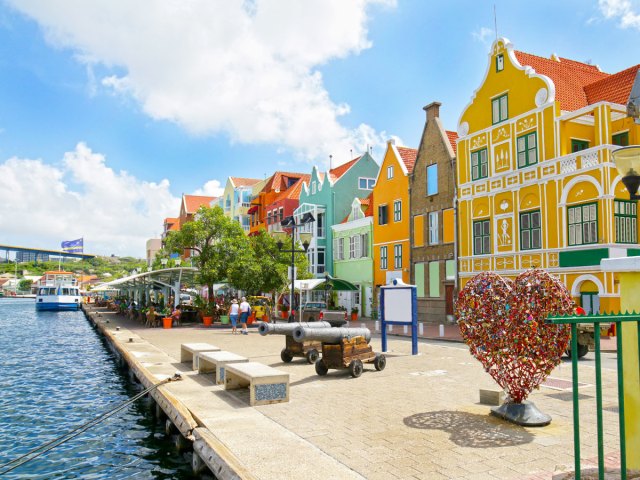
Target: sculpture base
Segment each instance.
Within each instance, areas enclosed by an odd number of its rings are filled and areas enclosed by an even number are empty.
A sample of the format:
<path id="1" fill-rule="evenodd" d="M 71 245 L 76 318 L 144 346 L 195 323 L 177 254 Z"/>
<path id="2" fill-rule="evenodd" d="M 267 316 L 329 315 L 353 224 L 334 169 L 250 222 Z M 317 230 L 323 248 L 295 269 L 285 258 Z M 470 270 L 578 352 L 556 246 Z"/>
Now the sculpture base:
<path id="1" fill-rule="evenodd" d="M 498 407 L 491 408 L 491 414 L 521 426 L 531 427 L 544 426 L 548 425 L 552 420 L 551 416 L 543 413 L 531 402 L 527 401 L 523 401 L 521 404 L 513 403 L 505 403 Z"/>

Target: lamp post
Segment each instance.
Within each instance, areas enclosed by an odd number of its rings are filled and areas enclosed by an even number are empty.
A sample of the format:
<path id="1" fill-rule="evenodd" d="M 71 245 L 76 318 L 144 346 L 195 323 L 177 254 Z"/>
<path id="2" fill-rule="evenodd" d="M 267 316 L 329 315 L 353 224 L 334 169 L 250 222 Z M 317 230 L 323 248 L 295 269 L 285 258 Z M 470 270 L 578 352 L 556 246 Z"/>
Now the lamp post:
<path id="1" fill-rule="evenodd" d="M 175 261 L 175 266 L 178 267 L 181 265 L 181 261 L 183 261 L 179 258 L 178 257 Z"/>
<path id="2" fill-rule="evenodd" d="M 629 192 L 631 200 L 640 200 L 640 195 L 637 194 L 640 183 L 640 145 L 634 145 L 617 149 L 612 152 L 613 159 L 617 169 L 622 176 L 622 181 Z"/>
<path id="3" fill-rule="evenodd" d="M 163 269 L 164 267 L 165 269 L 168 262 L 168 259 L 166 258 L 162 258 L 160 261 L 162 265 Z"/>
<path id="4" fill-rule="evenodd" d="M 293 311 L 295 282 L 295 253 L 305 253 L 308 251 L 311 234 L 300 234 L 300 236 L 304 235 L 307 237 L 302 242 L 303 250 L 299 250 L 295 249 L 295 232 L 296 228 L 303 227 L 315 221 L 314 216 L 309 212 L 304 214 L 299 223 L 296 223 L 293 216 L 286 217 L 281 222 L 281 226 L 286 229 L 291 229 L 291 250 L 283 250 L 284 244 L 282 240 L 278 240 L 277 243 L 278 249 L 282 252 L 291 253 L 291 275 L 290 298 L 289 323 L 294 321 Z"/>

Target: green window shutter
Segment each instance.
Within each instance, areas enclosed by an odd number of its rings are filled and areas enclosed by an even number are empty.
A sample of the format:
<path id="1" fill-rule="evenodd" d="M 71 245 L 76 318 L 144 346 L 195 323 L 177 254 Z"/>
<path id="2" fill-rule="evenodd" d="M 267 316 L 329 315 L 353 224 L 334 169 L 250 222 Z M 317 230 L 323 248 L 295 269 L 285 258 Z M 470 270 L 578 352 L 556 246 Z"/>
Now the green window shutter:
<path id="1" fill-rule="evenodd" d="M 435 261 L 433 262 L 429 262 L 429 296 L 439 298 L 440 296 L 440 261 Z"/>
<path id="2" fill-rule="evenodd" d="M 425 269 L 425 263 L 416 263 L 414 272 L 415 276 L 415 282 L 417 289 L 417 296 L 421 298 L 425 298 L 425 275 L 424 277 Z"/>
<path id="3" fill-rule="evenodd" d="M 623 132 L 616 134 L 612 135 L 612 143 L 613 145 L 624 146 L 628 146 L 629 144 L 629 133 L 627 132 Z"/>
<path id="4" fill-rule="evenodd" d="M 454 260 L 446 260 L 445 263 L 445 279 L 448 280 L 454 280 L 456 275 L 456 261 Z"/>
<path id="5" fill-rule="evenodd" d="M 616 199 L 614 202 L 615 238 L 615 243 L 637 243 L 637 203 L 634 201 L 620 200 Z"/>

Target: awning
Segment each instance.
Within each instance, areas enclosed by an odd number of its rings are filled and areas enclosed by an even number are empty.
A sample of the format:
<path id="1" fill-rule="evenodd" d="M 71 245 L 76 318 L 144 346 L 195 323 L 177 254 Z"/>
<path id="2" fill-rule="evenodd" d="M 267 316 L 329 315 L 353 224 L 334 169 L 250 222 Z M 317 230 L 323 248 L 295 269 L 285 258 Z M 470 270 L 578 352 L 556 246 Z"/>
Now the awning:
<path id="1" fill-rule="evenodd" d="M 338 291 L 358 291 L 359 289 L 357 286 L 346 280 L 336 278 L 329 276 L 325 278 L 318 278 L 303 280 L 295 280 L 295 290 L 319 290 L 332 289 Z"/>
<path id="2" fill-rule="evenodd" d="M 259 207 L 259 205 L 253 205 L 247 210 L 247 214 L 252 214 L 258 211 Z"/>

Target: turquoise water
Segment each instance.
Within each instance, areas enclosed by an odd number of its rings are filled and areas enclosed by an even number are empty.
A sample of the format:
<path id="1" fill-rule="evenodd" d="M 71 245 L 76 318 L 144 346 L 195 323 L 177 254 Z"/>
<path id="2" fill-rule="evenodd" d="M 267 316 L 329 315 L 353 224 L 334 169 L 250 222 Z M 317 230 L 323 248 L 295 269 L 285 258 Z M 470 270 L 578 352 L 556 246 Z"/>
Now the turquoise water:
<path id="1" fill-rule="evenodd" d="M 117 368 L 114 356 L 81 312 L 36 312 L 33 299 L 0 299 L 0 465 L 68 432 L 74 428 L 123 403 L 140 391 L 128 381 L 128 376 Z M 42 456 L 6 474 L 1 478 L 42 479 L 80 478 L 85 479 L 157 478 L 186 479 L 194 478 L 191 472 L 191 453 L 180 454 L 164 432 L 164 425 L 157 424 L 145 402 L 140 400 L 113 417 Z"/>

